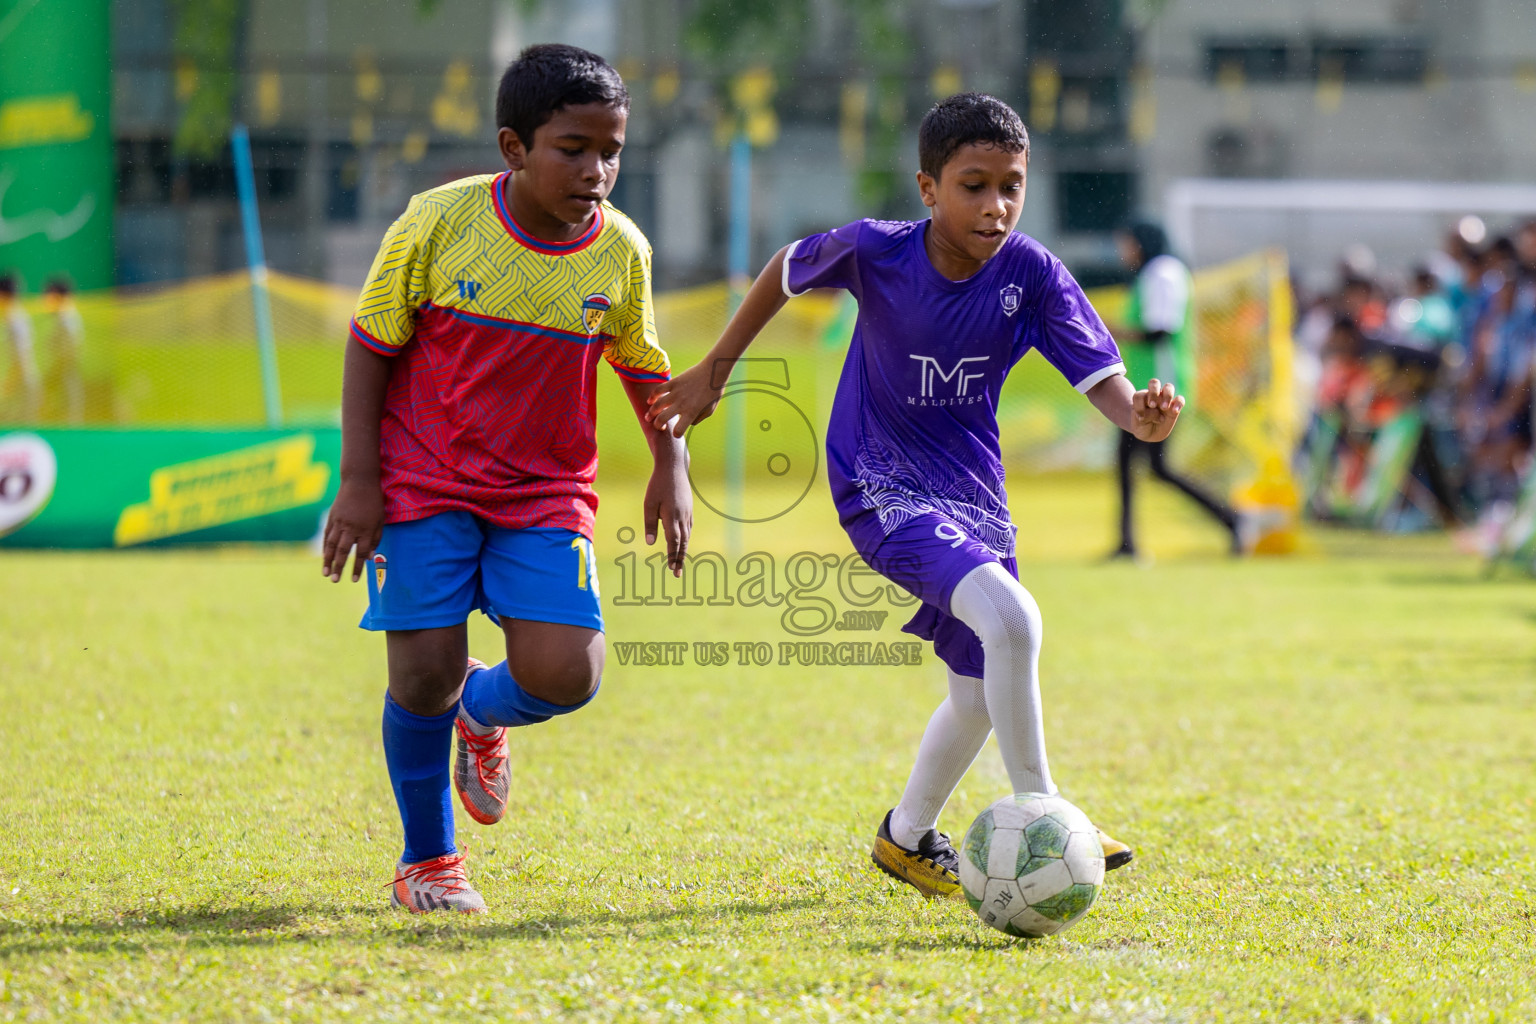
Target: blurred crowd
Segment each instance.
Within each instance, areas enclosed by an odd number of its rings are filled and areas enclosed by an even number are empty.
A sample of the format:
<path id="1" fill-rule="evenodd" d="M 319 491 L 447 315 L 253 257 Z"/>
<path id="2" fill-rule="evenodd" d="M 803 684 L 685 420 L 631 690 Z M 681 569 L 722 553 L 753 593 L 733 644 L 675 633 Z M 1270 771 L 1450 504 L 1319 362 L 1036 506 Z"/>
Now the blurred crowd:
<path id="1" fill-rule="evenodd" d="M 1309 426 L 1299 451 L 1310 513 L 1320 518 L 1367 520 L 1388 528 L 1409 529 L 1438 524 L 1451 527 L 1508 517 L 1531 474 L 1533 379 L 1536 367 L 1536 219 L 1492 239 L 1479 217 L 1462 217 L 1443 245 L 1402 278 L 1379 272 L 1370 251 L 1360 246 L 1345 253 L 1334 293 L 1298 297 L 1297 376 L 1310 406 Z"/>

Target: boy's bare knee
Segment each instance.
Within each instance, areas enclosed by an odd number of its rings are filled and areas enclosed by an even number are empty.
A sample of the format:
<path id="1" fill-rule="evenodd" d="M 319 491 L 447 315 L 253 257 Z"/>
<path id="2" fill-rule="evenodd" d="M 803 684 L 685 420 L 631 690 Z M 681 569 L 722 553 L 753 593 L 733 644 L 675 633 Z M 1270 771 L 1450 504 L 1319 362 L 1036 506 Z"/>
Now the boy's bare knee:
<path id="1" fill-rule="evenodd" d="M 445 629 L 390 631 L 387 635 L 390 694 L 400 706 L 411 713 L 433 718 L 450 710 L 459 699 L 467 663 L 467 640 L 462 627 L 450 627 Z"/>
<path id="2" fill-rule="evenodd" d="M 595 693 L 599 685 L 602 667 L 601 660 L 578 656 L 564 657 L 546 657 L 539 658 L 524 657 L 512 660 L 510 666 L 513 677 L 527 693 L 556 705 L 570 706 L 582 703 Z"/>
<path id="3" fill-rule="evenodd" d="M 389 691 L 396 703 L 409 712 L 426 717 L 435 717 L 445 713 L 453 707 L 459 699 L 463 676 L 452 678 L 439 673 L 399 676 L 392 672 L 389 681 Z"/>
<path id="4" fill-rule="evenodd" d="M 555 705 L 572 706 L 589 699 L 598 689 L 605 660 L 605 645 L 602 632 L 558 624 L 519 622 L 508 628 L 508 665 L 512 676 L 526 693 Z"/>
<path id="5" fill-rule="evenodd" d="M 546 674 L 536 673 L 518 681 L 524 690 L 540 699 L 559 706 L 574 706 L 588 699 L 596 692 L 600 679 L 591 673 L 555 672 Z"/>

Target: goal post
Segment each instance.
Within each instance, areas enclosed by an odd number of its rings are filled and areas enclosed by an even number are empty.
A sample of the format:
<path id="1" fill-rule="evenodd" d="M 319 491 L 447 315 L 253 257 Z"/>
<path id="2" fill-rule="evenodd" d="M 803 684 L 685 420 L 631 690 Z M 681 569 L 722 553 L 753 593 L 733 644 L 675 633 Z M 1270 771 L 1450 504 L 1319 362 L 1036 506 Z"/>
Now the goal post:
<path id="1" fill-rule="evenodd" d="M 1285 180 L 1189 178 L 1173 180 L 1165 194 L 1164 212 L 1170 237 L 1179 253 L 1196 268 L 1233 259 L 1260 249 L 1281 248 L 1288 254 L 1303 283 L 1315 288 L 1329 285 L 1341 254 L 1350 246 L 1364 245 L 1370 248 L 1382 266 L 1405 270 L 1437 246 L 1460 217 L 1470 214 L 1483 216 L 1494 230 L 1511 221 L 1536 214 L 1536 184 L 1299 179 Z"/>

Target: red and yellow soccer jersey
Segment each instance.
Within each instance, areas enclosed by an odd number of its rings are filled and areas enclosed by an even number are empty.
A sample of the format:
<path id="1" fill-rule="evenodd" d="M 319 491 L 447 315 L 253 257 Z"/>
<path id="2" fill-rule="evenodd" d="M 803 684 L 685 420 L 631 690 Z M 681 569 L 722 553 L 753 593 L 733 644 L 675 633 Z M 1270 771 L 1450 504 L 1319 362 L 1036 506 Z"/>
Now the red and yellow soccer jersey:
<path id="1" fill-rule="evenodd" d="M 464 509 L 502 527 L 564 527 L 591 538 L 597 498 L 593 488 L 597 462 L 595 427 L 596 366 L 601 353 L 624 378 L 641 381 L 667 380 L 669 359 L 657 342 L 652 305 L 650 247 L 630 219 L 605 202 L 582 238 L 561 245 L 534 239 L 512 219 L 502 196 L 504 173 L 463 179 L 415 196 L 383 240 L 356 308 L 351 337 L 376 352 L 395 357 L 381 425 L 381 466 L 386 522 L 405 522 L 452 509 Z"/>

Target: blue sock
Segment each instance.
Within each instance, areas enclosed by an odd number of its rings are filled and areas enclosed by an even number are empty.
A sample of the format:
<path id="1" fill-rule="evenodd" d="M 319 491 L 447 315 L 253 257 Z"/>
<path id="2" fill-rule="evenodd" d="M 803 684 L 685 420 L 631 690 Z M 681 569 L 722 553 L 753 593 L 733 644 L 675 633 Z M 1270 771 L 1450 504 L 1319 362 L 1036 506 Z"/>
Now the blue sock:
<path id="1" fill-rule="evenodd" d="M 382 731 L 386 762 L 405 833 L 405 845 L 401 860 L 409 865 L 455 852 L 453 815 L 450 787 L 450 752 L 457 708 L 436 717 L 423 717 L 407 711 L 386 694 Z"/>
<path id="2" fill-rule="evenodd" d="M 504 661 L 493 667 L 473 672 L 465 682 L 461 703 L 465 711 L 475 722 L 492 727 L 513 727 L 542 723 L 554 716 L 573 712 L 591 701 L 595 693 L 575 705 L 557 705 L 529 694 L 511 676 L 508 664 Z"/>

